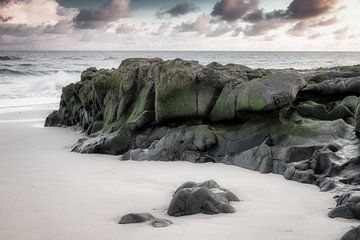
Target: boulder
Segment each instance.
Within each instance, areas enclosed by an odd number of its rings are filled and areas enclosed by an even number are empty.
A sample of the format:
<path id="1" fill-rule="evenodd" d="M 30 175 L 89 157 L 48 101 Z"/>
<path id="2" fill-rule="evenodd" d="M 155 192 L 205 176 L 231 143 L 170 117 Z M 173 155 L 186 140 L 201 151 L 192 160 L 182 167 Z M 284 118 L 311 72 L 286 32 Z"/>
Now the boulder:
<path id="1" fill-rule="evenodd" d="M 171 202 L 168 209 L 168 215 L 178 217 L 180 216 L 189 215 L 200 213 L 207 214 L 232 213 L 236 210 L 230 205 L 230 201 L 239 201 L 235 194 L 227 190 L 222 188 L 214 181 L 210 180 L 203 183 L 199 184 L 193 182 L 189 182 L 185 183 L 176 190 L 174 194 Z"/>
<path id="2" fill-rule="evenodd" d="M 345 234 L 341 239 L 342 240 L 360 240 L 360 227 L 356 227 L 352 229 Z"/>
<path id="3" fill-rule="evenodd" d="M 340 218 L 353 219 L 360 219 L 360 196 L 357 194 L 344 194 L 340 196 L 339 196 L 337 201 L 337 205 L 334 209 L 329 212 L 329 217 L 333 218 L 342 217 Z"/>
<path id="4" fill-rule="evenodd" d="M 152 214 L 148 213 L 131 213 L 123 216 L 119 222 L 119 224 L 126 224 L 141 223 L 146 222 L 151 220 L 155 220 L 155 218 Z"/>

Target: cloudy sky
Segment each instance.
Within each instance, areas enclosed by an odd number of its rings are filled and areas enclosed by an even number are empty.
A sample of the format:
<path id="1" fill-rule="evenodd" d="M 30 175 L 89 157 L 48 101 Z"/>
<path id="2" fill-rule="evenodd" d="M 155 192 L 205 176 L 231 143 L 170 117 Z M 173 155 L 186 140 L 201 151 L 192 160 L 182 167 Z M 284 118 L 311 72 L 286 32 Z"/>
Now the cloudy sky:
<path id="1" fill-rule="evenodd" d="M 254 50 L 262 51 L 266 50 L 301 51 L 360 51 L 360 0 L 0 0 L 0 49 L 5 50 L 161 50 L 237 50 L 241 51 Z"/>

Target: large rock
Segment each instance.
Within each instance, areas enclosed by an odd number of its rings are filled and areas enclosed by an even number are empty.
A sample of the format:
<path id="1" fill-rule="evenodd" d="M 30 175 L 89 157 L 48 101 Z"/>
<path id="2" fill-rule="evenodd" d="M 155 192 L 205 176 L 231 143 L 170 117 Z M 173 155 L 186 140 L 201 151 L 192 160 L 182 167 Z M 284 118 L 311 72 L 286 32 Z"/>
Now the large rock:
<path id="1" fill-rule="evenodd" d="M 342 240 L 360 240 L 360 227 L 355 227 L 357 228 L 354 228 L 347 232 L 341 239 Z"/>
<path id="2" fill-rule="evenodd" d="M 215 181 L 211 180 L 200 184 L 193 182 L 189 182 L 185 183 L 176 190 L 167 212 L 171 216 L 180 217 L 178 216 L 190 215 L 200 213 L 209 214 L 230 213 L 234 213 L 235 209 L 230 205 L 230 201 L 239 201 L 235 194 L 225 189 L 220 187 Z"/>

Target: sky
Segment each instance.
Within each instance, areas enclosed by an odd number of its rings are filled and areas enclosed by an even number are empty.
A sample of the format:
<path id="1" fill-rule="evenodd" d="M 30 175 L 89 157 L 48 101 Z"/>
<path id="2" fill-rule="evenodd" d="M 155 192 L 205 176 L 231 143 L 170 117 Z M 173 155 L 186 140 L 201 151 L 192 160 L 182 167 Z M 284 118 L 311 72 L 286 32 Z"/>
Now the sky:
<path id="1" fill-rule="evenodd" d="M 183 50 L 238 51 L 360 51 L 360 0 L 0 0 L 0 50 Z"/>

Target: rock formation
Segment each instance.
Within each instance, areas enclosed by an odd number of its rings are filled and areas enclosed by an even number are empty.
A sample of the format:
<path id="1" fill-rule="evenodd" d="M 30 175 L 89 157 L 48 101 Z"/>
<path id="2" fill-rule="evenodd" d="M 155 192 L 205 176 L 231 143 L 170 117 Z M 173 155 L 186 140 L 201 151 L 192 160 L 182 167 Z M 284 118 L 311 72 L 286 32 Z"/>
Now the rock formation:
<path id="1" fill-rule="evenodd" d="M 59 110 L 52 113 L 46 120 L 46 126 L 78 126 L 88 135 L 73 146 L 73 151 L 81 153 L 99 153 L 121 155 L 122 160 L 143 160 L 166 161 L 184 160 L 198 163 L 213 162 L 235 165 L 264 173 L 280 174 L 289 180 L 318 185 L 322 191 L 336 190 L 343 194 L 350 193 L 357 190 L 357 186 L 360 182 L 359 164 L 360 108 L 359 100 L 360 92 L 360 66 L 325 68 L 310 70 L 295 70 L 251 69 L 242 65 L 213 63 L 204 66 L 195 61 L 150 59 L 127 59 L 116 69 L 109 70 L 90 68 L 82 73 L 80 82 L 64 87 Z"/>
<path id="2" fill-rule="evenodd" d="M 210 180 L 203 183 L 187 182 L 180 186 L 175 192 L 172 200 L 167 211 L 168 215 L 177 217 L 182 216 L 195 214 L 200 213 L 209 214 L 230 213 L 234 213 L 235 210 L 230 204 L 231 201 L 240 201 L 237 196 L 228 190 L 220 187 L 214 180 Z"/>

